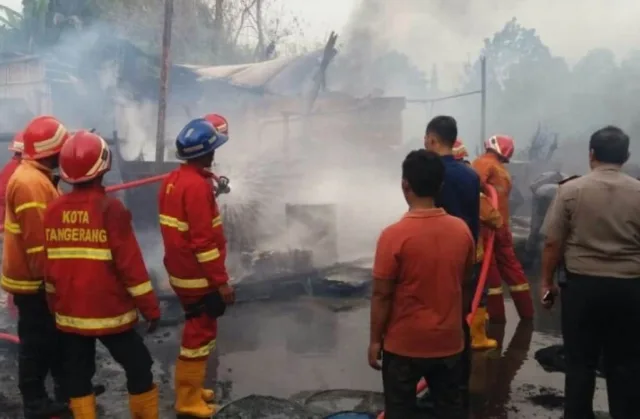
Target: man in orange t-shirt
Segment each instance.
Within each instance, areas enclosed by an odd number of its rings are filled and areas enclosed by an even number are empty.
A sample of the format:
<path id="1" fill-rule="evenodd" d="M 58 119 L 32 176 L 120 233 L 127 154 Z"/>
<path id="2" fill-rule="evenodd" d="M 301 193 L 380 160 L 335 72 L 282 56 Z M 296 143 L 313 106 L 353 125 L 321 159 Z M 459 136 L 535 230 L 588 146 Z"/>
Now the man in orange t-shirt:
<path id="1" fill-rule="evenodd" d="M 378 241 L 373 271 L 373 291 L 371 307 L 371 332 L 368 359 L 372 368 L 382 370 L 385 399 L 385 415 L 387 419 L 404 419 L 413 417 L 416 412 L 416 385 L 423 376 L 429 383 L 435 406 L 435 416 L 450 419 L 463 419 L 465 415 L 460 387 L 461 365 L 460 355 L 464 347 L 463 322 L 463 309 L 470 301 L 473 295 L 462 295 L 473 279 L 472 272 L 475 259 L 475 246 L 470 230 L 461 219 L 449 215 L 442 209 L 435 207 L 434 199 L 442 186 L 445 166 L 437 154 L 422 149 L 410 152 L 403 163 L 402 189 L 410 209 L 402 219 L 383 230 Z"/>

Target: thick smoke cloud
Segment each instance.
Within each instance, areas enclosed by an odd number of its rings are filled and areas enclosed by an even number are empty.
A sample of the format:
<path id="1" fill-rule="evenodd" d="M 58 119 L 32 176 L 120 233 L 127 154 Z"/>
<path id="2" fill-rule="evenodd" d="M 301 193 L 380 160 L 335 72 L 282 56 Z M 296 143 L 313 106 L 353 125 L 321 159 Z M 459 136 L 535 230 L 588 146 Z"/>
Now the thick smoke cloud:
<path id="1" fill-rule="evenodd" d="M 614 4 L 603 0 L 567 1 L 559 2 L 551 0 L 429 0 L 400 0 L 389 2 L 378 0 L 361 0 L 350 21 L 350 30 L 368 29 L 374 45 L 390 46 L 406 54 L 425 71 L 434 63 L 441 65 L 444 74 L 452 70 L 448 81 L 450 87 L 457 87 L 460 64 L 476 56 L 482 45 L 482 41 L 498 30 L 512 17 L 516 17 L 524 26 L 536 29 L 555 55 L 561 56 L 574 63 L 591 50 L 597 48 L 608 48 L 621 57 L 636 48 L 640 30 L 636 20 L 640 13 L 640 4 L 632 0 L 620 0 Z"/>
<path id="2" fill-rule="evenodd" d="M 516 137 L 519 151 L 524 152 L 539 123 L 559 135 L 560 149 L 555 155 L 574 171 L 586 170 L 586 153 L 564 153 L 563 149 L 584 148 L 589 133 L 599 127 L 610 123 L 619 125 L 634 135 L 640 135 L 634 109 L 638 107 L 637 94 L 623 94 L 638 83 L 629 77 L 637 70 L 638 59 L 633 55 L 640 30 L 635 20 L 640 13 L 640 5 L 636 2 L 625 0 L 612 4 L 603 0 L 571 1 L 564 2 L 520 0 L 507 2 L 496 0 L 402 0 L 391 2 L 376 0 L 362 0 L 352 14 L 345 36 L 344 54 L 360 60 L 361 73 L 352 71 L 359 66 L 352 65 L 342 85 L 359 86 L 359 91 L 370 93 L 378 88 L 390 93 L 409 97 L 439 97 L 444 92 L 463 92 L 479 89 L 480 83 L 478 59 L 488 39 L 514 17 L 523 28 L 534 29 L 542 44 L 549 49 L 508 63 L 503 52 L 488 61 L 489 75 L 487 121 L 487 135 L 494 133 L 508 133 Z M 459 119 L 462 139 L 471 143 L 473 152 L 480 143 L 480 101 L 477 95 L 427 106 L 408 105 L 405 115 L 405 140 L 417 147 L 426 122 L 430 117 L 443 113 L 451 113 Z M 366 77 L 377 68 L 377 59 L 391 51 L 404 55 L 423 75 L 427 90 L 416 88 L 416 83 L 407 83 L 410 73 L 406 68 L 400 75 L 389 72 L 381 77 Z M 499 81 L 493 79 L 494 73 L 503 75 Z M 437 75 L 437 89 L 432 83 Z"/>
<path id="3" fill-rule="evenodd" d="M 614 95 L 602 100 L 612 79 L 611 71 L 595 72 L 601 62 L 619 62 L 640 35 L 633 19 L 640 7 L 628 0 L 621 0 L 616 8 L 595 0 L 561 2 L 548 1 L 448 0 L 362 0 L 354 11 L 347 27 L 340 34 L 339 54 L 328 73 L 329 89 L 358 97 L 395 96 L 419 99 L 479 88 L 477 66 L 465 72 L 465 65 L 474 65 L 486 39 L 498 31 L 514 16 L 526 28 L 535 28 L 550 51 L 544 62 L 505 72 L 507 81 L 489 84 L 487 133 L 504 132 L 515 136 L 522 151 L 540 122 L 559 135 L 561 147 L 578 142 L 581 148 L 590 129 L 606 123 L 618 123 L 633 132 L 632 115 L 624 110 L 635 108 L 634 96 L 625 96 L 616 105 Z M 287 249 L 297 242 L 284 230 L 284 207 L 288 203 L 336 204 L 338 208 L 338 232 L 342 259 L 370 255 L 381 227 L 397 218 L 406 207 L 399 188 L 399 166 L 404 153 L 420 146 L 426 121 L 437 114 L 448 113 L 459 119 L 461 136 L 472 149 L 480 142 L 479 95 L 430 105 L 408 104 L 404 114 L 404 125 L 388 143 L 405 143 L 400 149 L 377 144 L 366 147 L 367 138 L 342 139 L 345 133 L 334 128 L 354 118 L 350 113 L 337 114 L 333 121 L 318 124 L 312 129 L 291 130 L 289 144 L 284 144 L 282 127 L 271 132 L 263 131 L 263 121 L 253 112 L 273 98 L 207 84 L 202 98 L 192 99 L 193 91 L 172 88 L 167 121 L 167 143 L 189 117 L 217 111 L 229 116 L 233 140 L 218 154 L 216 170 L 231 176 L 233 194 L 223 198 L 228 214 L 240 214 L 260 203 L 259 222 L 251 225 L 263 236 L 258 250 Z M 81 117 L 73 126 L 95 127 L 105 134 L 116 128 L 127 141 L 121 145 L 125 158 L 154 160 L 156 115 L 155 98 L 140 96 L 138 79 L 125 83 L 111 59 L 93 68 L 96 82 L 82 85 L 88 92 L 70 97 L 59 106 L 60 114 Z M 48 53 L 63 54 L 67 67 L 74 68 L 95 58 L 96 42 L 109 38 L 103 34 L 118 32 L 104 21 L 64 39 Z M 582 171 L 587 158 L 579 153 L 559 153 L 563 163 L 574 163 Z M 617 56 L 610 61 L 603 52 L 581 61 L 586 53 L 597 47 L 609 47 Z M 124 76 L 143 75 L 150 70 L 141 64 L 127 69 Z M 115 102 L 118 110 L 107 119 L 100 110 Z M 148 19 L 155 31 L 160 24 L 160 8 Z M 187 31 L 175 40 L 188 46 Z M 297 151 L 290 157 L 286 151 L 293 145 Z M 150 89 L 157 93 L 157 84 Z"/>

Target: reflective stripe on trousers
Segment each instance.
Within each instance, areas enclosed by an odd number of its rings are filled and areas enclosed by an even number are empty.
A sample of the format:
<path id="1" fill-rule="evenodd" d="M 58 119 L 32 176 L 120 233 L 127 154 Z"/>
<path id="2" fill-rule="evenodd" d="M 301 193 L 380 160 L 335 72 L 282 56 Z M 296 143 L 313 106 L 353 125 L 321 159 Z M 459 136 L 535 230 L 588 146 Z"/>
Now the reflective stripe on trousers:
<path id="1" fill-rule="evenodd" d="M 203 313 L 199 316 L 185 320 L 185 324 L 182 336 L 180 351 L 180 358 L 185 361 L 194 360 L 200 360 L 209 356 L 216 346 L 217 328 L 217 320 Z"/>

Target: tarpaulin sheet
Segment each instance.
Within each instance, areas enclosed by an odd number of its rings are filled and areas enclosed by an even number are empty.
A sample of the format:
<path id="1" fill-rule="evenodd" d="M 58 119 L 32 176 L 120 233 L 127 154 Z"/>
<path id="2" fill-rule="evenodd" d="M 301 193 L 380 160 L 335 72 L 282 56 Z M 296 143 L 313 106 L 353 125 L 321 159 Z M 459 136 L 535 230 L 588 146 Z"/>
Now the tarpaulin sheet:
<path id="1" fill-rule="evenodd" d="M 548 372 L 559 372 L 566 373 L 566 364 L 564 356 L 564 349 L 563 345 L 553 345 L 548 347 L 540 349 L 535 352 L 534 357 L 543 369 Z M 601 358 L 597 371 L 598 376 L 602 376 L 602 360 Z"/>

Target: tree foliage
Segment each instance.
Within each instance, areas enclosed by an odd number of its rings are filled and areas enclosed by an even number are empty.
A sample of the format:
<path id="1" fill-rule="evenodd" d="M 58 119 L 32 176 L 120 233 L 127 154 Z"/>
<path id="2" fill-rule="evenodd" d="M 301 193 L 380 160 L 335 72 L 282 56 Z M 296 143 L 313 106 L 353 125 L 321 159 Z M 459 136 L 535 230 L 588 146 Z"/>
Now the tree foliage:
<path id="1" fill-rule="evenodd" d="M 296 18 L 288 14 L 279 0 L 175 0 L 174 5 L 174 14 L 172 35 L 173 57 L 176 61 L 197 64 L 223 64 L 254 61 L 273 57 L 278 50 L 288 51 L 286 43 L 288 37 L 300 34 L 302 26 Z M 146 52 L 157 53 L 161 44 L 164 14 L 164 0 L 24 0 L 22 13 L 0 6 L 0 47 L 2 51 L 33 53 L 49 48 L 56 43 L 63 32 L 99 27 L 108 28 L 110 32 L 129 40 Z"/>
<path id="2" fill-rule="evenodd" d="M 485 41 L 481 55 L 487 58 L 488 104 L 488 133 L 505 132 L 514 135 L 521 145 L 526 144 L 540 123 L 559 134 L 560 150 L 565 145 L 584 140 L 596 128 L 609 124 L 616 124 L 636 135 L 640 134 L 640 123 L 638 116 L 640 105 L 640 51 L 632 53 L 618 64 L 613 53 L 606 49 L 591 50 L 571 66 L 561 57 L 554 56 L 535 31 L 522 26 L 516 19 L 512 19 L 499 31 Z M 480 83 L 480 59 L 468 67 L 465 90 L 477 89 Z"/>

